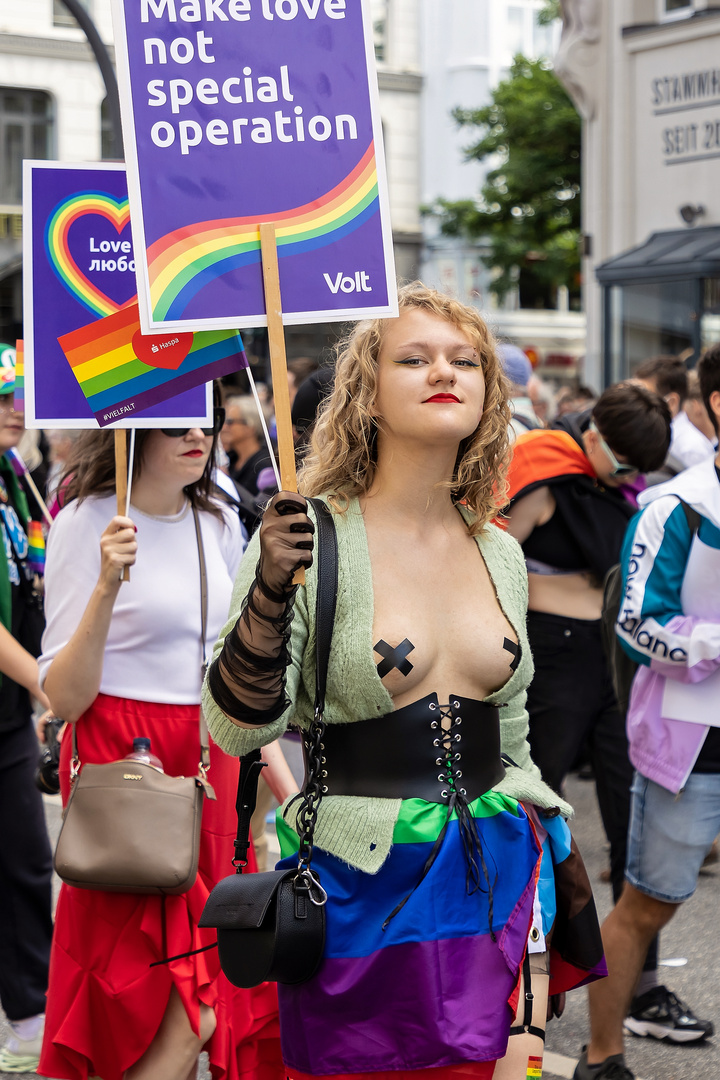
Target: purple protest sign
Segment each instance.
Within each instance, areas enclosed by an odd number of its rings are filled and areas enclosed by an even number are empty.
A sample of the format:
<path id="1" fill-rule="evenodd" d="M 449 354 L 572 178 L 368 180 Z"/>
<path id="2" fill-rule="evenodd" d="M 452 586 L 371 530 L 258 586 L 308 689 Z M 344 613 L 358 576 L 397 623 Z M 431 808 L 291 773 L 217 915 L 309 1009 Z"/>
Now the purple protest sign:
<path id="1" fill-rule="evenodd" d="M 123 165 L 108 163 L 80 166 L 48 161 L 24 161 L 23 246 L 25 403 L 25 420 L 27 427 L 93 428 L 99 426 L 57 338 L 125 308 L 135 297 L 136 290 L 125 171 Z M 132 416 L 115 426 L 160 427 L 171 418 L 192 426 L 211 423 L 211 388 L 201 385 Z"/>
<path id="2" fill-rule="evenodd" d="M 284 321 L 289 324 L 397 314 L 393 260 L 369 12 L 363 0 L 112 0 L 138 280 L 138 296 L 143 330 L 231 328 L 265 324 L 265 308 L 260 260 L 259 224 L 275 223 Z"/>

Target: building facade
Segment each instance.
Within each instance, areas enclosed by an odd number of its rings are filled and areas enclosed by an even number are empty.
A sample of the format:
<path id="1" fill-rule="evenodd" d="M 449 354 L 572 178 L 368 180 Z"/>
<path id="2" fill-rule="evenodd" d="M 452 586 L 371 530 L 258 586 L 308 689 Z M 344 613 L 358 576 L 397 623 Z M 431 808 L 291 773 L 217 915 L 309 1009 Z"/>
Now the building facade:
<path id="1" fill-rule="evenodd" d="M 583 115 L 583 205 L 585 306 L 588 320 L 586 373 L 589 380 L 606 384 L 627 376 L 645 358 L 662 352 L 685 356 L 692 364 L 706 346 L 720 339 L 720 14 L 720 5 L 709 0 L 563 0 L 564 27 L 556 68 Z"/>

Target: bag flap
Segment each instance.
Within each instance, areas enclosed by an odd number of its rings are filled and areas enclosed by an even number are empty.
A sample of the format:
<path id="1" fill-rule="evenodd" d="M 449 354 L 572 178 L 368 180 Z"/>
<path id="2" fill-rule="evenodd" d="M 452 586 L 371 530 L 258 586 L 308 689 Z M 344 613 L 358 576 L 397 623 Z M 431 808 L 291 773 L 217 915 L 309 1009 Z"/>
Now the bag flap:
<path id="1" fill-rule="evenodd" d="M 207 900 L 198 925 L 203 928 L 232 929 L 254 929 L 260 927 L 275 895 L 282 882 L 296 875 L 296 869 L 260 873 L 234 874 L 223 879 L 214 887 Z"/>

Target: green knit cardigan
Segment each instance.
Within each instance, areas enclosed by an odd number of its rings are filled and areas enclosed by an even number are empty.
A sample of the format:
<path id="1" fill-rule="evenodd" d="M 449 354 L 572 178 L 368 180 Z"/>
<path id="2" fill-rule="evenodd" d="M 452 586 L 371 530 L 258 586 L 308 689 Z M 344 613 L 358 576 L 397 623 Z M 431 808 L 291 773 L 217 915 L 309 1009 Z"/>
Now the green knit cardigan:
<path id="1" fill-rule="evenodd" d="M 377 673 L 372 646 L 373 608 L 372 573 L 364 521 L 357 500 L 352 500 L 345 514 L 334 514 L 339 550 L 339 570 L 337 608 L 328 668 L 325 723 L 349 723 L 393 712 L 393 701 Z M 527 578 L 523 556 L 517 542 L 497 526 L 487 525 L 476 538 L 503 612 L 515 631 L 523 652 L 520 663 L 504 687 L 485 698 L 486 702 L 505 706 L 500 711 L 501 750 L 515 762 L 495 791 L 546 808 L 558 807 L 565 816 L 572 816 L 572 808 L 543 782 L 538 769 L 532 762 L 527 740 L 528 716 L 525 707 L 527 687 L 534 671 L 526 630 Z M 280 718 L 265 726 L 251 729 L 238 727 L 224 715 L 212 698 L 206 681 L 203 691 L 203 707 L 213 739 L 230 755 L 241 756 L 280 737 L 290 722 L 308 728 L 313 716 L 315 677 L 315 611 L 317 578 L 314 565 L 306 574 L 306 586 L 297 589 L 290 647 L 293 660 L 287 671 L 286 692 L 292 703 Z M 388 857 L 401 800 L 336 796 L 323 799 L 315 832 L 315 844 L 368 874 L 377 872 Z M 225 637 L 234 626 L 253 580 L 260 550 L 257 532 L 248 546 L 235 583 L 228 622 L 214 648 L 213 659 L 219 655 Z M 467 521 L 472 515 L 459 507 Z"/>

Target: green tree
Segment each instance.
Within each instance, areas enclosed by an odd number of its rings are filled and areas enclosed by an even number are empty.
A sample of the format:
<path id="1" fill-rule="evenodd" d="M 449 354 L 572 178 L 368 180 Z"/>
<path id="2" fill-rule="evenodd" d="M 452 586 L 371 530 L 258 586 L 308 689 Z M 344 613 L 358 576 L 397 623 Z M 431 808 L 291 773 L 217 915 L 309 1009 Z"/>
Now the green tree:
<path id="1" fill-rule="evenodd" d="M 540 25 L 547 25 L 562 17 L 560 0 L 546 0 L 543 7 L 538 13 L 537 20 Z"/>
<path id="2" fill-rule="evenodd" d="M 517 55 L 507 77 L 496 86 L 490 104 L 480 109 L 455 109 L 452 116 L 461 127 L 479 129 L 480 138 L 466 149 L 466 160 L 492 163 L 478 198 L 456 201 L 440 199 L 424 211 L 438 217 L 443 234 L 487 242 L 489 249 L 483 260 L 498 274 L 492 285 L 500 300 L 519 282 L 522 306 L 554 307 L 558 285 L 567 285 L 574 301 L 579 301 L 579 277 L 581 122 L 574 106 L 546 60 L 533 60 Z"/>

